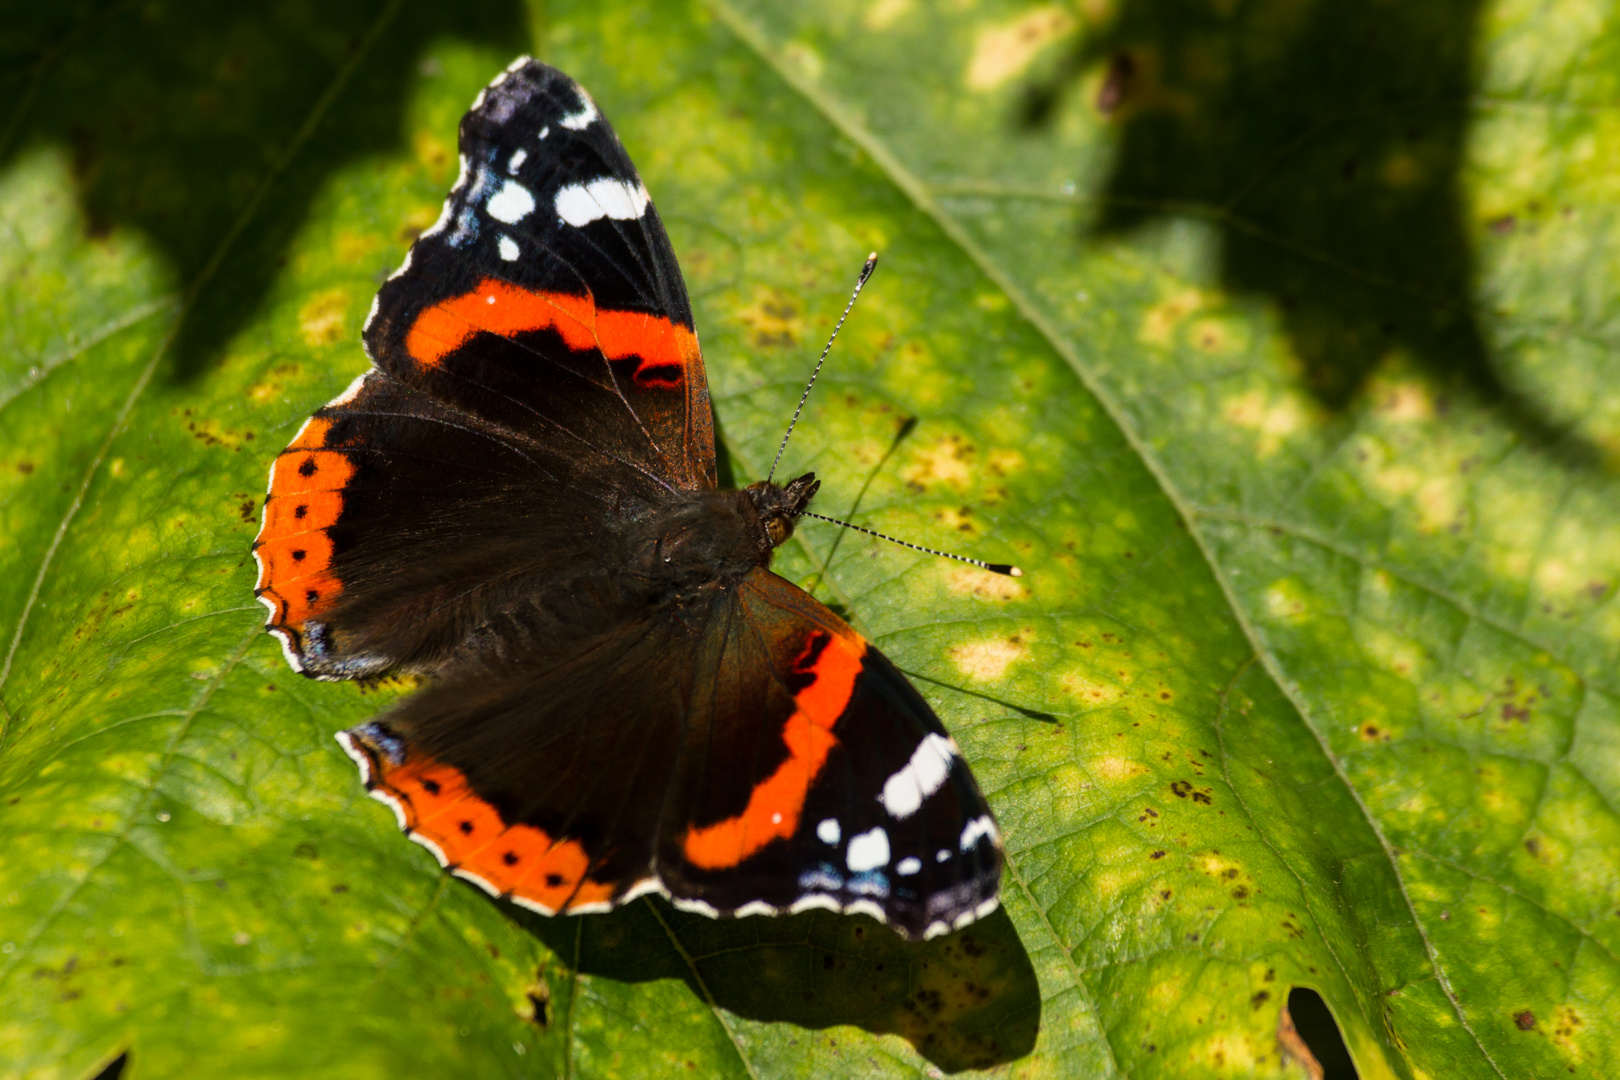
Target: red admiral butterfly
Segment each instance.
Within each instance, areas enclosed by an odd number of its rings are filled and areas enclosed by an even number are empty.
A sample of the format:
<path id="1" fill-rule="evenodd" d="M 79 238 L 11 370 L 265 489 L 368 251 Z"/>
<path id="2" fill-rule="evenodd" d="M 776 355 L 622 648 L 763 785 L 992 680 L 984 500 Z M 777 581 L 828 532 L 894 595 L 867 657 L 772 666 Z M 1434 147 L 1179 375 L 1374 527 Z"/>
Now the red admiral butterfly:
<path id="1" fill-rule="evenodd" d="M 440 216 L 378 293 L 362 337 L 374 366 L 308 420 L 273 464 L 256 554 L 259 596 L 292 667 L 316 679 L 358 679 L 399 671 L 432 676 L 428 686 L 371 722 L 337 735 L 374 796 L 393 807 L 404 830 L 460 877 L 545 915 L 605 910 L 651 891 L 711 916 L 825 909 L 872 914 L 910 938 L 944 933 L 994 909 L 1003 860 L 998 829 L 957 747 L 923 699 L 887 659 L 827 608 L 767 568 L 819 486 L 813 474 L 736 491 L 718 489 L 709 395 L 687 295 L 670 241 L 628 154 L 589 96 L 563 73 L 523 57 L 483 91 L 460 123 L 461 174 Z"/>

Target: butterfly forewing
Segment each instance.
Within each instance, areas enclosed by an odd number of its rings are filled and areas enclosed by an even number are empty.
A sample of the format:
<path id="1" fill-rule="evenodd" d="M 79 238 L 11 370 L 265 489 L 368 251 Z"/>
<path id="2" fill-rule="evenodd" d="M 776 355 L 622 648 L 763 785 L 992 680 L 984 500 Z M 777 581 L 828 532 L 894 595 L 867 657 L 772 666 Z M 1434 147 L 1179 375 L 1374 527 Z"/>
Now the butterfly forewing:
<path id="1" fill-rule="evenodd" d="M 382 287 L 363 338 L 377 365 L 444 401 L 519 432 L 574 446 L 579 454 L 606 455 L 682 487 L 715 486 L 711 417 L 706 382 L 684 285 L 664 227 L 627 153 L 584 89 L 561 73 L 532 61 L 516 64 L 481 94 L 459 128 L 462 172 L 438 222 L 415 242 L 404 267 Z"/>

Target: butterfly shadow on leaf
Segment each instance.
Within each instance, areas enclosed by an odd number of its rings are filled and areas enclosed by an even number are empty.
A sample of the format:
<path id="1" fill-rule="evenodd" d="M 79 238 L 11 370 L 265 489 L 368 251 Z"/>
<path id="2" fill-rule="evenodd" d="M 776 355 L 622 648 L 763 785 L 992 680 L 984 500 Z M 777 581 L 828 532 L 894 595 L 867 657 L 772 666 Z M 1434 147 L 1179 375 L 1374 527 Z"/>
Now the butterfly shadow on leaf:
<path id="1" fill-rule="evenodd" d="M 945 1072 L 991 1067 L 1023 1057 L 1033 1049 L 1040 1022 L 1041 999 L 1032 964 L 1008 916 L 1001 909 L 958 932 L 924 942 L 909 942 L 870 918 L 814 912 L 778 917 L 759 916 L 719 920 L 680 911 L 662 899 L 647 897 L 610 914 L 550 919 L 512 908 L 511 914 L 579 973 L 633 983 L 662 979 L 682 979 L 698 999 L 746 1019 L 818 1029 L 850 1024 L 874 1034 L 896 1034 L 910 1042 L 923 1057 Z"/>
<path id="2" fill-rule="evenodd" d="M 319 5 L 273 7 L 209 3 L 205 0 L 81 0 L 58 4 L 0 2 L 6 33 L 0 44 L 0 171 L 44 147 L 65 151 L 88 234 L 93 240 L 130 230 L 155 247 L 181 296 L 192 302 L 171 347 L 168 374 L 182 380 L 196 377 L 223 358 L 225 345 L 255 317 L 287 260 L 288 249 L 332 178 L 369 156 L 397 152 L 408 140 L 411 90 L 445 76 L 436 52 L 448 45 L 488 49 L 494 58 L 514 56 L 530 45 L 523 5 L 509 0 L 467 5 L 401 3 L 397 0 L 325 0 Z M 325 309 L 308 312 L 302 327 L 311 344 L 353 339 L 363 302 L 344 321 Z M 448 149 L 417 146 L 424 166 L 454 175 L 453 137 Z M 398 265 L 399 251 L 366 253 L 379 279 Z"/>

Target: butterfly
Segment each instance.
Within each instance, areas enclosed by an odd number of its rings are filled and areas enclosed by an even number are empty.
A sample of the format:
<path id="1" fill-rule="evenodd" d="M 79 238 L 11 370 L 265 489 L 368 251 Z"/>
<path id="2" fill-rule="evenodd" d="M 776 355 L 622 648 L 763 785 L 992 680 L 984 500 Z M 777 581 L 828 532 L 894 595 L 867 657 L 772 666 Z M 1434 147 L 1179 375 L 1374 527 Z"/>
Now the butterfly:
<path id="1" fill-rule="evenodd" d="M 828 608 L 768 568 L 819 487 L 813 474 L 726 491 L 718 486 L 710 399 L 690 305 L 671 243 L 631 159 L 591 98 L 569 76 L 524 56 L 480 93 L 460 124 L 461 173 L 440 215 L 378 292 L 362 336 L 372 367 L 309 418 L 273 463 L 257 541 L 257 596 L 292 668 L 318 680 L 370 679 L 394 672 L 426 676 L 424 687 L 371 721 L 337 735 L 372 795 L 393 808 L 404 831 L 454 873 L 497 896 L 547 915 L 603 911 L 650 892 L 711 917 L 826 910 L 873 915 L 910 939 L 941 935 L 995 909 L 1003 859 L 1000 831 L 957 746 L 923 698 L 889 660 Z"/>

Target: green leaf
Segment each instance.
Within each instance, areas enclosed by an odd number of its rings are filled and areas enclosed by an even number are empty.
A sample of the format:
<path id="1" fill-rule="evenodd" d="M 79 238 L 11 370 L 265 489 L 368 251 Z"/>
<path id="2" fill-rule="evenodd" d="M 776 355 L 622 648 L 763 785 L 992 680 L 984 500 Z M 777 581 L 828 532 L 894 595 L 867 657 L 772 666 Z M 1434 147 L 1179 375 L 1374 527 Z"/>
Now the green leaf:
<path id="1" fill-rule="evenodd" d="M 1620 939 L 1619 396 L 1616 392 L 1616 17 L 1600 5 L 1517 6 L 1039 5 L 558 3 L 534 17 L 507 3 L 465 17 L 394 3 L 330 0 L 235 16 L 199 2 L 68 9 L 12 4 L 0 41 L 0 377 L 0 1076 L 83 1076 L 127 1050 L 126 1075 L 914 1075 L 1009 1064 L 1014 1075 L 1305 1075 L 1277 1038 L 1290 987 L 1319 991 L 1364 1077 L 1614 1075 Z M 528 48 L 587 84 L 644 172 L 688 275 L 732 477 L 759 477 L 867 250 L 884 256 L 795 434 L 788 461 L 825 479 L 817 508 L 913 541 L 1023 565 L 1016 583 L 810 523 L 776 566 L 845 612 L 915 679 L 962 745 L 1008 837 L 1004 911 L 958 935 L 913 947 L 865 919 L 813 915 L 713 922 L 647 900 L 610 915 L 548 921 L 493 904 L 402 838 L 330 738 L 404 689 L 306 683 L 262 633 L 248 550 L 268 462 L 301 421 L 366 366 L 355 341 L 372 294 L 454 180 L 454 123 L 482 83 Z"/>

